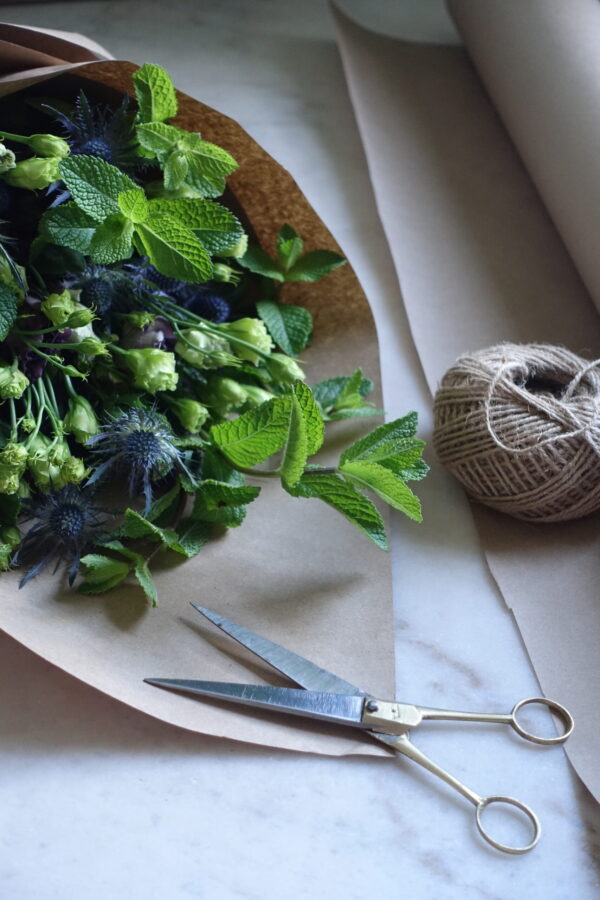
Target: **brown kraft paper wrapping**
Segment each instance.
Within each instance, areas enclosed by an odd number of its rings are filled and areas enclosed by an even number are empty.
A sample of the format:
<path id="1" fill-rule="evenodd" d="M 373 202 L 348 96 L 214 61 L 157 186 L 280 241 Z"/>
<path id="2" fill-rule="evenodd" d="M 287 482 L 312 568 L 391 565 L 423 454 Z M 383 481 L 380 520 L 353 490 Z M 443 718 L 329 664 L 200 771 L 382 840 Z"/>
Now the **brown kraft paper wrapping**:
<path id="1" fill-rule="evenodd" d="M 0 627 L 23 645 L 91 686 L 157 718 L 202 733 L 276 747 L 334 755 L 357 754 L 386 755 L 386 751 L 363 736 L 331 726 L 232 707 L 164 691 L 143 683 L 144 677 L 165 676 L 290 685 L 192 611 L 190 601 L 198 602 L 279 642 L 377 695 L 394 696 L 394 648 L 389 557 L 373 546 L 356 528 L 319 501 L 291 499 L 279 486 L 267 482 L 242 527 L 207 545 L 197 557 L 182 564 L 166 558 L 154 575 L 159 594 L 159 608 L 150 610 L 137 587 L 122 587 L 102 597 L 86 597 L 69 590 L 60 576 L 40 576 L 19 592 L 17 573 L 5 573 L 0 581 Z M 308 249 L 337 246 L 292 179 L 234 121 L 180 93 L 177 125 L 196 131 L 230 151 L 241 166 L 228 183 L 263 247 L 272 248 L 278 228 L 287 221 L 305 237 Z M 379 381 L 379 360 L 375 329 L 368 303 L 348 264 L 317 284 L 298 284 L 288 295 L 290 301 L 310 308 L 315 318 L 314 344 L 303 356 L 310 383 L 359 368 Z M 44 95 L 74 96 L 80 87 L 93 97 L 131 91 L 131 75 L 137 67 L 125 62 L 96 62 L 44 84 Z M 324 453 L 338 452 L 340 443 L 356 439 L 377 421 L 367 426 L 357 420 L 334 425 Z M 15 82 L 0 87 L 15 91 Z M 379 388 L 374 398 L 380 404 Z"/>
<path id="2" fill-rule="evenodd" d="M 368 32 L 336 12 L 341 52 L 380 214 L 395 263 L 415 343 L 432 393 L 446 369 L 463 353 L 503 341 L 559 343 L 591 359 L 600 357 L 600 317 L 547 211 L 462 47 L 408 43 Z M 600 667 L 600 514 L 561 525 L 531 525 L 474 505 L 473 511 L 490 568 L 509 608 L 513 611 L 544 694 L 562 701 L 575 716 L 576 730 L 564 748 L 580 776 L 595 796 L 600 799 Z"/>

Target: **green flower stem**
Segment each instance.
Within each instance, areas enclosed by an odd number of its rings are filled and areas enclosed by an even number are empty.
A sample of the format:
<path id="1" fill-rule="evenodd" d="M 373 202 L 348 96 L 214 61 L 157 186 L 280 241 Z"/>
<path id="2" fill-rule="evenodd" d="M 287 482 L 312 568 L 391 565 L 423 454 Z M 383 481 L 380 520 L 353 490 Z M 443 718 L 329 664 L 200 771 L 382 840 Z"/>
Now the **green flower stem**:
<path id="1" fill-rule="evenodd" d="M 10 441 L 14 442 L 17 438 L 18 426 L 16 413 L 15 402 L 13 398 L 10 398 L 9 404 L 10 408 L 11 426 Z"/>
<path id="2" fill-rule="evenodd" d="M 38 407 L 38 413 L 35 427 L 25 442 L 25 446 L 28 448 L 33 440 L 37 437 L 42 423 L 45 409 L 44 405 L 41 400 L 36 386 L 32 383 L 31 387 L 33 395 L 35 396 Z"/>
<path id="3" fill-rule="evenodd" d="M 75 377 L 85 378 L 86 376 L 82 373 L 77 372 L 72 365 L 68 367 L 64 365 L 54 357 L 43 352 L 33 343 L 29 341 L 24 341 L 26 346 L 39 356 L 60 370 Z M 55 345 L 64 349 L 65 347 L 64 343 L 59 345 Z M 52 345 L 44 345 L 48 347 Z M 77 345 L 69 345 L 73 347 Z"/>
<path id="4" fill-rule="evenodd" d="M 258 469 L 250 467 L 234 466 L 237 471 L 254 477 L 281 478 L 281 469 L 267 470 Z M 305 469 L 303 474 L 312 475 L 325 475 L 336 474 L 338 471 L 337 467 L 332 466 L 330 467 L 324 467 L 316 470 L 310 469 Z"/>
<path id="5" fill-rule="evenodd" d="M 27 338 L 33 335 L 39 335 L 51 333 L 55 333 L 62 330 L 56 327 L 58 326 L 50 327 L 49 328 L 41 329 L 36 328 L 34 331 L 15 328 L 12 329 L 11 333 L 20 336 Z M 30 316 L 28 315 L 23 318 L 30 318 Z M 66 329 L 62 329 L 63 331 Z"/>
<path id="6" fill-rule="evenodd" d="M 52 424 L 56 439 L 63 433 L 62 424 L 58 411 L 54 410 L 50 397 L 46 389 L 45 380 L 45 376 L 38 380 L 38 384 L 41 398 L 45 408 L 45 411 Z"/>
<path id="7" fill-rule="evenodd" d="M 63 372 L 64 376 L 65 384 L 68 393 L 72 398 L 76 398 L 79 396 L 73 386 L 73 384 L 69 375 Z"/>
<path id="8" fill-rule="evenodd" d="M 61 415 L 53 385 L 51 380 L 45 373 L 43 376 L 46 392 L 49 397 L 56 415 L 61 419 Z"/>
<path id="9" fill-rule="evenodd" d="M 8 140 L 19 143 L 28 144 L 30 140 L 30 137 L 20 135 L 11 133 L 6 131 L 2 131 L 0 137 L 0 141 Z"/>

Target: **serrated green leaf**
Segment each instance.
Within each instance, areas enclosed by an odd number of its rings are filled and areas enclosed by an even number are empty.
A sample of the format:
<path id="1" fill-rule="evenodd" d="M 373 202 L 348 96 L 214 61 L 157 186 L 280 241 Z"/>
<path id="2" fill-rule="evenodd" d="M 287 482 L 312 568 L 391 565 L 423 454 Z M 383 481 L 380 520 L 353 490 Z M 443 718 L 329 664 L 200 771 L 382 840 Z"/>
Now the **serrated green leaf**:
<path id="1" fill-rule="evenodd" d="M 136 188 L 135 190 L 127 191 L 119 194 L 117 198 L 118 205 L 122 213 L 133 222 L 137 224 L 143 222 L 148 216 L 148 202 L 142 189 Z"/>
<path id="2" fill-rule="evenodd" d="M 384 414 L 384 410 L 376 408 L 369 404 L 364 406 L 355 408 L 341 409 L 326 415 L 326 421 L 339 421 L 352 418 L 360 418 L 376 416 L 381 416 Z"/>
<path id="3" fill-rule="evenodd" d="M 277 252 L 283 268 L 286 272 L 295 265 L 303 250 L 304 242 L 290 225 L 283 225 L 279 231 L 277 241 Z"/>
<path id="4" fill-rule="evenodd" d="M 133 74 L 132 78 L 139 109 L 139 118 L 145 122 L 160 122 L 175 116 L 177 112 L 177 101 L 174 86 L 168 73 L 158 65 L 146 63 Z"/>
<path id="5" fill-rule="evenodd" d="M 175 126 L 170 125 L 160 122 L 153 122 L 151 123 L 138 125 L 136 131 L 139 142 L 146 149 L 156 154 L 162 163 L 188 132 Z"/>
<path id="6" fill-rule="evenodd" d="M 285 281 L 290 282 L 295 282 L 304 281 L 313 282 L 321 279 L 332 271 L 346 262 L 345 258 L 332 251 L 324 250 L 317 250 L 307 253 L 302 257 L 286 272 Z"/>
<path id="7" fill-rule="evenodd" d="M 119 169 L 98 157 L 77 154 L 62 160 L 60 164 L 60 173 L 76 204 L 96 221 L 101 222 L 108 216 L 120 212 L 117 197 L 121 193 L 137 189 L 135 183 Z"/>
<path id="8" fill-rule="evenodd" d="M 285 487 L 291 487 L 299 481 L 304 471 L 308 454 L 308 441 L 306 424 L 302 410 L 294 390 L 290 396 L 290 411 L 288 423 L 288 431 L 284 448 L 283 457 L 280 468 L 282 481 Z"/>
<path id="9" fill-rule="evenodd" d="M 290 356 L 298 356 L 306 346 L 312 332 L 313 322 L 311 313 L 306 308 L 284 304 L 268 300 L 261 300 L 256 305 L 259 316 L 265 323 L 268 330 L 275 342 L 283 352 Z"/>
<path id="10" fill-rule="evenodd" d="M 376 461 L 410 449 L 416 446 L 423 448 L 424 443 L 414 439 L 418 422 L 417 412 L 410 412 L 405 416 L 382 425 L 357 441 L 345 450 L 340 458 L 341 462 L 371 458 Z"/>
<path id="11" fill-rule="evenodd" d="M 388 546 L 384 523 L 379 512 L 372 502 L 337 474 L 316 474 L 306 473 L 295 486 L 286 488 L 290 494 L 296 497 L 307 498 L 318 498 L 342 514 L 354 525 L 366 534 L 373 543 L 381 549 L 387 550 Z"/>
<path id="12" fill-rule="evenodd" d="M 393 457 L 381 460 L 379 464 L 391 470 L 404 481 L 415 480 L 421 480 L 426 476 L 429 471 L 429 465 L 422 459 L 416 459 L 408 464 L 405 457 L 409 455 L 407 451 L 407 454 L 401 454 L 397 457 Z"/>
<path id="13" fill-rule="evenodd" d="M 178 220 L 196 235 L 211 255 L 231 249 L 238 243 L 244 232 L 241 222 L 227 209 L 221 205 L 212 201 L 200 198 L 159 199 L 151 200 L 149 205 L 152 213 L 162 215 L 166 214 Z"/>
<path id="14" fill-rule="evenodd" d="M 324 411 L 328 412 L 339 408 L 339 399 L 343 394 L 352 378 L 356 377 L 356 371 L 353 376 L 342 376 L 324 380 L 314 385 L 312 389 L 315 399 Z M 369 378 L 362 377 L 358 387 L 358 392 L 363 400 L 373 390 L 373 383 Z"/>
<path id="15" fill-rule="evenodd" d="M 402 512 L 415 521 L 422 521 L 421 507 L 418 499 L 406 485 L 393 472 L 381 465 L 367 461 L 354 460 L 343 463 L 338 470 L 348 479 L 361 488 L 374 492 L 392 507 Z"/>
<path id="16" fill-rule="evenodd" d="M 165 188 L 170 191 L 176 191 L 182 187 L 189 171 L 189 163 L 187 157 L 183 151 L 173 150 L 168 156 L 164 164 L 163 175 Z"/>
<path id="17" fill-rule="evenodd" d="M 247 412 L 235 419 L 212 426 L 211 435 L 215 443 L 234 465 L 249 467 L 263 461 L 282 448 L 287 438 L 291 401 L 289 396 L 274 398 Z"/>
<path id="18" fill-rule="evenodd" d="M 0 341 L 4 341 L 9 333 L 16 319 L 18 308 L 18 299 L 14 290 L 8 285 L 0 283 Z"/>
<path id="19" fill-rule="evenodd" d="M 185 136 L 181 140 L 182 149 L 185 153 L 192 173 L 198 176 L 211 179 L 224 177 L 232 173 L 238 168 L 238 164 L 231 154 L 223 148 L 202 139 L 199 134 L 185 132 Z"/>
<path id="20" fill-rule="evenodd" d="M 254 273 L 259 274 L 280 282 L 284 282 L 284 277 L 277 264 L 260 246 L 252 244 L 238 262 L 244 267 Z"/>
<path id="21" fill-rule="evenodd" d="M 91 241 L 94 235 L 98 223 L 74 202 L 68 202 L 57 207 L 46 211 L 40 219 L 39 228 L 40 233 L 48 238 L 55 244 L 75 250 L 83 254 L 88 253 Z"/>
<path id="22" fill-rule="evenodd" d="M 363 398 L 360 392 L 360 387 L 362 383 L 363 377 L 362 371 L 358 368 L 350 377 L 338 396 L 333 406 L 334 411 L 341 409 L 357 408 L 363 405 Z"/>
<path id="23" fill-rule="evenodd" d="M 223 505 L 230 506 L 246 505 L 256 499 L 260 492 L 260 487 L 248 485 L 235 485 L 211 479 L 206 479 L 200 482 L 192 514 L 194 518 L 208 509 L 214 509 Z"/>
<path id="24" fill-rule="evenodd" d="M 109 215 L 97 228 L 91 241 L 89 249 L 89 254 L 93 262 L 105 265 L 128 259 L 133 251 L 132 240 L 134 228 L 133 222 L 121 213 Z"/>
<path id="25" fill-rule="evenodd" d="M 157 592 L 146 560 L 140 560 L 134 567 L 133 572 L 145 595 L 153 607 L 157 607 Z"/>
<path id="26" fill-rule="evenodd" d="M 212 530 L 210 524 L 189 517 L 183 519 L 178 525 L 176 529 L 180 546 L 187 557 L 191 558 L 199 552 L 209 540 Z"/>
<path id="27" fill-rule="evenodd" d="M 307 449 L 308 455 L 312 455 L 317 452 L 323 443 L 324 435 L 324 424 L 322 415 L 311 390 L 307 385 L 300 381 L 296 381 L 293 387 L 293 391 L 302 413 L 306 428 L 307 438 Z"/>
<path id="28" fill-rule="evenodd" d="M 181 489 L 177 482 L 170 490 L 154 501 L 146 517 L 151 522 L 156 522 L 164 515 L 171 512 L 178 502 Z"/>
<path id="29" fill-rule="evenodd" d="M 136 226 L 136 234 L 152 264 L 158 271 L 167 276 L 192 283 L 202 283 L 210 279 L 213 273 L 213 266 L 209 255 L 204 247 L 194 234 L 173 217 L 166 215 L 150 215 L 146 221 Z"/>
<path id="30" fill-rule="evenodd" d="M 129 574 L 130 568 L 129 564 L 98 554 L 88 554 L 80 559 L 86 570 L 83 581 L 78 585 L 77 589 L 80 593 L 91 594 L 104 593 L 121 582 Z"/>
<path id="31" fill-rule="evenodd" d="M 204 479 L 211 480 L 236 486 L 244 484 L 244 475 L 240 472 L 232 467 L 219 450 L 215 447 L 209 447 L 204 451 L 202 465 L 202 474 Z"/>

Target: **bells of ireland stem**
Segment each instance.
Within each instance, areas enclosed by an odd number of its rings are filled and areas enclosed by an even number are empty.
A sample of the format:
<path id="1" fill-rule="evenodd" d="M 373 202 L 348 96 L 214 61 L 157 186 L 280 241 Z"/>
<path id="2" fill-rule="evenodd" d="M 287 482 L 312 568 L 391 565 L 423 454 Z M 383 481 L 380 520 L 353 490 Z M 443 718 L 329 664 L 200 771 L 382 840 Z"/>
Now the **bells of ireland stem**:
<path id="1" fill-rule="evenodd" d="M 302 370 L 296 361 L 292 358 L 281 353 L 273 353 L 265 364 L 268 371 L 275 381 L 280 384 L 292 384 L 297 380 L 305 381 L 305 376 Z"/>
<path id="2" fill-rule="evenodd" d="M 99 423 L 90 402 L 84 397 L 78 395 L 69 399 L 68 410 L 63 423 L 65 432 L 72 435 L 77 442 L 84 445 L 89 439 L 99 431 Z"/>
<path id="3" fill-rule="evenodd" d="M 159 391 L 171 391 L 176 389 L 179 376 L 175 369 L 175 354 L 155 348 L 145 348 L 124 351 L 119 354 L 119 360 L 124 363 L 134 376 L 134 386 L 153 394 Z"/>
<path id="4" fill-rule="evenodd" d="M 22 372 L 14 364 L 10 366 L 0 365 L 0 399 L 20 399 L 29 384 L 27 376 Z"/>
<path id="5" fill-rule="evenodd" d="M 2 177 L 7 183 L 13 187 L 35 190 L 42 190 L 60 179 L 59 164 L 59 157 L 44 158 L 33 157 L 16 163 L 15 167 L 4 173 Z"/>
<path id="6" fill-rule="evenodd" d="M 184 428 L 192 434 L 196 434 L 209 417 L 209 412 L 206 406 L 199 402 L 191 398 L 174 398 L 169 401 L 169 407 Z"/>
<path id="7" fill-rule="evenodd" d="M 232 348 L 226 339 L 191 328 L 181 331 L 182 336 L 175 345 L 175 352 L 182 358 L 196 368 L 201 369 L 209 369 L 231 364 L 236 361 L 232 353 Z"/>
<path id="8" fill-rule="evenodd" d="M 229 339 L 236 354 L 240 359 L 248 361 L 256 365 L 260 363 L 263 354 L 270 354 L 274 345 L 263 321 L 255 318 L 242 318 L 236 321 L 215 326 Z M 262 353 L 254 353 L 248 343 L 258 349 Z"/>
<path id="9" fill-rule="evenodd" d="M 33 152 L 40 157 L 49 158 L 66 158 L 70 153 L 70 147 L 66 140 L 51 134 L 35 134 L 30 137 L 28 141 L 28 145 Z"/>

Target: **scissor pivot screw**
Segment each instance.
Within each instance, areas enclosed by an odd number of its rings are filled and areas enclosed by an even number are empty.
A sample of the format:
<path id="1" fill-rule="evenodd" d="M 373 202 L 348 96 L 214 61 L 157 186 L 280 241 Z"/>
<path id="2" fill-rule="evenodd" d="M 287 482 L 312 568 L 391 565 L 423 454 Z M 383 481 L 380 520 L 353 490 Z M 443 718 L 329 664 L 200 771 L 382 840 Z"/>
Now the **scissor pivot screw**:
<path id="1" fill-rule="evenodd" d="M 369 712 L 377 712 L 379 708 L 378 703 L 374 700 L 369 700 L 366 704 L 366 710 Z"/>

